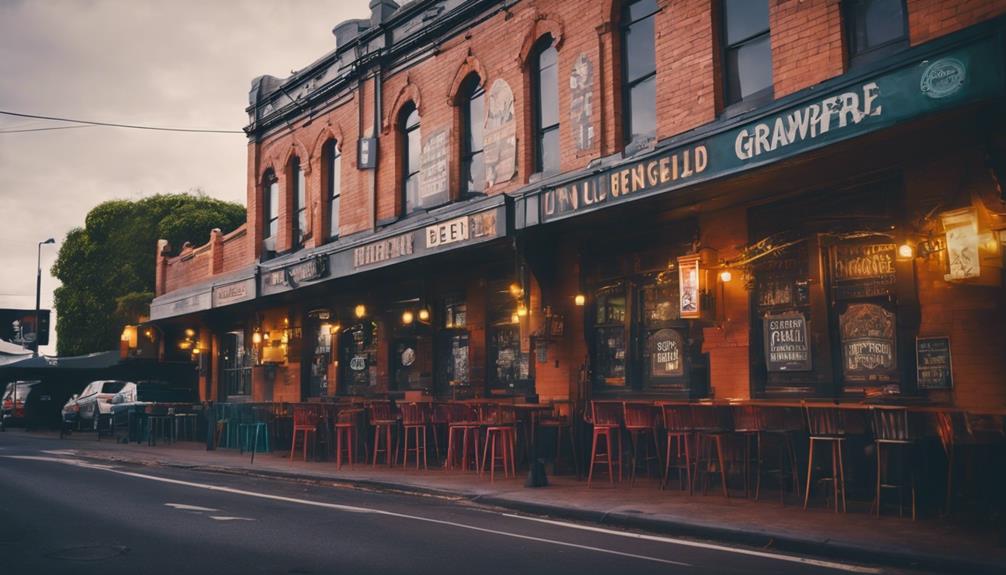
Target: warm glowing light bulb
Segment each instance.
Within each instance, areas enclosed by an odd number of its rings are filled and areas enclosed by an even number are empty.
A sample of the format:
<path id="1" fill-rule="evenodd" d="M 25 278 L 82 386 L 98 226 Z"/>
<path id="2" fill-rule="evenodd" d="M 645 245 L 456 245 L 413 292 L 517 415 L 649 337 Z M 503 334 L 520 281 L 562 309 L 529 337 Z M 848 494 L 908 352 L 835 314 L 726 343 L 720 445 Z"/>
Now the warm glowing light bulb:
<path id="1" fill-rule="evenodd" d="M 354 312 L 357 318 L 363 318 L 366 314 L 366 308 L 363 304 L 359 304 L 355 307 Z"/>
<path id="2" fill-rule="evenodd" d="M 402 322 L 407 325 L 412 323 L 414 319 L 414 316 L 412 312 L 407 310 L 402 313 Z"/>
<path id="3" fill-rule="evenodd" d="M 260 344 L 262 341 L 262 334 L 257 331 L 253 333 L 252 340 L 254 344 Z"/>
<path id="4" fill-rule="evenodd" d="M 185 330 L 185 335 L 189 338 L 190 338 L 194 337 L 195 333 L 194 329 L 189 328 Z"/>
<path id="5" fill-rule="evenodd" d="M 511 319 L 512 323 L 516 324 L 520 322 L 519 316 L 517 313 L 513 313 L 515 314 L 512 314 Z"/>
<path id="6" fill-rule="evenodd" d="M 914 250 L 912 246 L 906 243 L 899 246 L 898 249 L 898 254 L 900 258 L 911 259 L 914 255 Z"/>
<path id="7" fill-rule="evenodd" d="M 517 314 L 519 317 L 523 317 L 527 315 L 528 313 L 528 309 L 523 303 L 518 306 L 517 310 Z"/>
<path id="8" fill-rule="evenodd" d="M 430 317 L 430 314 L 428 310 L 424 308 L 425 309 L 420 309 L 418 313 L 418 316 L 421 321 L 428 321 Z"/>
<path id="9" fill-rule="evenodd" d="M 729 283 L 732 279 L 732 274 L 730 270 L 722 270 L 719 275 L 720 279 L 723 283 Z"/>
<path id="10" fill-rule="evenodd" d="M 574 297 L 574 302 L 576 306 L 584 306 L 585 304 L 586 298 L 584 294 L 576 294 Z"/>
<path id="11" fill-rule="evenodd" d="M 512 296 L 516 298 L 523 296 L 523 289 L 518 283 L 513 283 L 509 285 L 509 290 Z"/>

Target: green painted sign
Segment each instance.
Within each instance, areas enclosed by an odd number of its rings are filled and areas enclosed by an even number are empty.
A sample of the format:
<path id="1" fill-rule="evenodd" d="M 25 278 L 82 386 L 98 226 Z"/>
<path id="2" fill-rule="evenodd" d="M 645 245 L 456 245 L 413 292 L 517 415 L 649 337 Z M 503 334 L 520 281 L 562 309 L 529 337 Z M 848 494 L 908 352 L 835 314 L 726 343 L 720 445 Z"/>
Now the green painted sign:
<path id="1" fill-rule="evenodd" d="M 987 37 L 976 43 L 956 48 L 873 77 L 850 83 L 817 96 L 808 96 L 796 104 L 738 126 L 733 126 L 700 140 L 655 152 L 604 171 L 535 192 L 538 198 L 538 222 L 547 222 L 602 208 L 607 205 L 666 192 L 725 175 L 747 170 L 939 111 L 1002 95 L 1003 90 L 1002 63 L 995 37 Z"/>

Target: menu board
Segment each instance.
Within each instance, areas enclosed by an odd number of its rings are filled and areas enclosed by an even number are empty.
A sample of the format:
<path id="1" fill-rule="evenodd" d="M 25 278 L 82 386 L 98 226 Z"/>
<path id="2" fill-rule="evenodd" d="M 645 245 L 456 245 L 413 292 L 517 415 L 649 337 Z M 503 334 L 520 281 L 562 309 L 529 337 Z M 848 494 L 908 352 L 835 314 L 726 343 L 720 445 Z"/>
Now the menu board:
<path id="1" fill-rule="evenodd" d="M 794 311 L 777 314 L 768 314 L 763 319 L 764 343 L 767 370 L 771 372 L 792 371 L 812 371 L 812 366 L 809 337 L 808 323 L 804 314 Z"/>
<path id="2" fill-rule="evenodd" d="M 895 315 L 878 304 L 850 304 L 839 318 L 844 375 L 847 382 L 889 382 L 897 379 L 897 358 L 895 336 Z"/>
<path id="3" fill-rule="evenodd" d="M 832 279 L 835 296 L 840 299 L 881 296 L 888 294 L 895 281 L 896 246 L 892 243 L 886 244 L 839 244 L 832 246 Z"/>
<path id="4" fill-rule="evenodd" d="M 648 342 L 650 361 L 650 372 L 652 377 L 681 377 L 684 373 L 683 359 L 684 353 L 684 344 L 682 336 L 674 329 L 660 329 L 649 336 Z"/>
<path id="5" fill-rule="evenodd" d="M 948 336 L 940 337 L 920 337 L 916 339 L 917 386 L 921 389 L 951 389 L 953 385 L 950 345 Z"/>

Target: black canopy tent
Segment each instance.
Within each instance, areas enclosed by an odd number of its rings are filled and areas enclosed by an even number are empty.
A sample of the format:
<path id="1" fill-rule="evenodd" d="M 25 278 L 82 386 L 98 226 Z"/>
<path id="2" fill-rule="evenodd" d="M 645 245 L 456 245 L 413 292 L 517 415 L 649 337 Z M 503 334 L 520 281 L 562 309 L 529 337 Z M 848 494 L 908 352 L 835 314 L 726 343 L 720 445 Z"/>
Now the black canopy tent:
<path id="1" fill-rule="evenodd" d="M 65 357 L 29 357 L 0 367 L 0 385 L 15 381 L 38 381 L 25 403 L 26 426 L 35 427 L 57 427 L 61 420 L 60 409 L 73 394 L 78 393 L 91 381 L 116 379 L 131 381 L 153 379 L 169 381 L 179 386 L 190 386 L 195 392 L 198 382 L 196 366 L 190 363 L 163 363 L 145 359 L 121 358 L 119 351 L 106 351 L 81 356 Z"/>

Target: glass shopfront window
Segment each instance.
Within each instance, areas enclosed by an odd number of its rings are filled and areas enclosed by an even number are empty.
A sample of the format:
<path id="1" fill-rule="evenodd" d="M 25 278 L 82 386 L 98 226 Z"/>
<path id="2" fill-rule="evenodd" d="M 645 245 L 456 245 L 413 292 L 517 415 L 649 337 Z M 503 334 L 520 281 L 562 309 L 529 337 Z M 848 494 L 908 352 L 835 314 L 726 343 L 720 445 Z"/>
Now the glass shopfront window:
<path id="1" fill-rule="evenodd" d="M 308 385 L 304 391 L 307 397 L 321 397 L 331 395 L 329 384 L 329 370 L 332 363 L 332 345 L 333 341 L 331 317 L 331 313 L 327 310 L 316 310 L 308 314 L 305 329 L 305 350 L 307 354 L 305 364 L 305 374 Z"/>
<path id="2" fill-rule="evenodd" d="M 378 326 L 376 322 L 368 320 L 363 320 L 344 329 L 338 336 L 338 342 L 340 357 L 339 363 L 341 391 L 350 395 L 370 395 L 377 392 L 378 380 Z"/>
<path id="3" fill-rule="evenodd" d="M 510 289 L 511 280 L 501 280 L 489 283 L 489 319 L 487 332 L 488 386 L 489 393 L 523 393 L 529 389 L 529 353 L 521 351 L 521 322 L 527 320 L 517 315 L 517 310 L 519 303 Z"/>
<path id="4" fill-rule="evenodd" d="M 252 353 L 248 345 L 249 341 L 243 329 L 237 329 L 224 333 L 221 337 L 220 365 L 221 387 L 227 399 L 251 396 L 251 370 L 254 362 Z"/>
<path id="5" fill-rule="evenodd" d="M 470 385 L 470 336 L 467 323 L 467 304 L 462 296 L 449 296 L 444 299 L 438 319 L 440 326 L 438 345 L 437 391 L 441 394 L 457 395 L 466 393 Z"/>
<path id="6" fill-rule="evenodd" d="M 594 330 L 594 337 L 596 353 L 594 371 L 595 382 L 603 386 L 618 387 L 627 386 L 626 365 L 628 353 L 627 321 L 628 315 L 626 289 L 624 284 L 603 287 L 596 294 L 596 302 Z"/>

